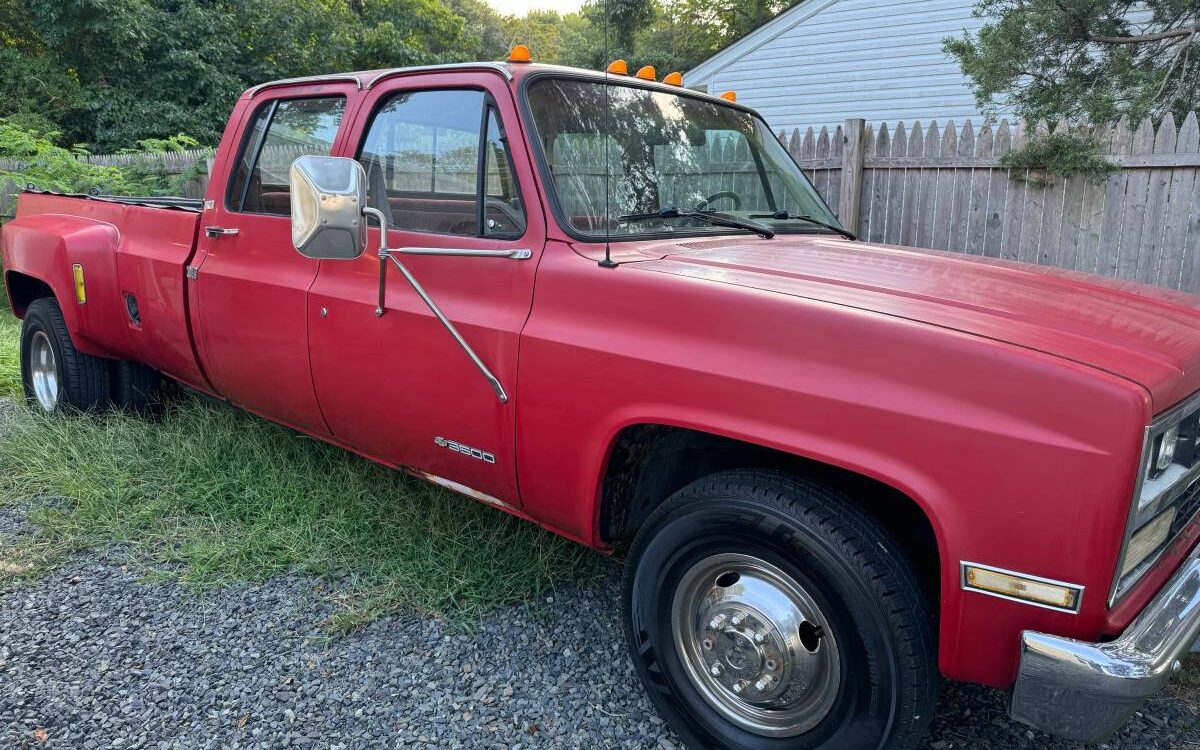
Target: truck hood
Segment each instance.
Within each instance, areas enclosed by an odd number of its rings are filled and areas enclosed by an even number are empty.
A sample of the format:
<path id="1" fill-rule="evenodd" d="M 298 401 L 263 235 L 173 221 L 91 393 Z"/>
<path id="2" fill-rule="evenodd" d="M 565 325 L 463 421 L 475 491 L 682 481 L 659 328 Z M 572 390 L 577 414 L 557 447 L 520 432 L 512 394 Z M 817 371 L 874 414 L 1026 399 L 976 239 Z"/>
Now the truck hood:
<path id="1" fill-rule="evenodd" d="M 636 268 L 800 297 L 903 318 L 1025 347 L 1106 371 L 1138 384 L 1150 394 L 1156 414 L 1200 388 L 1200 297 L 1135 283 L 996 259 L 843 240 L 824 236 L 779 235 L 773 241 L 742 237 L 700 241 L 655 243 L 637 249 Z"/>

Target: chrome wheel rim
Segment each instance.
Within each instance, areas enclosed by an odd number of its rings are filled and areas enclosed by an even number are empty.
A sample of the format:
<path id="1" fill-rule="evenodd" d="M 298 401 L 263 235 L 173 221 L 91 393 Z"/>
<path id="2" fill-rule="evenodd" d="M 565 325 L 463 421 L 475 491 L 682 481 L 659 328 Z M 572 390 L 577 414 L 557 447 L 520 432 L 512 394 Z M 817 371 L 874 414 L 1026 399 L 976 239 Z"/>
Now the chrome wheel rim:
<path id="1" fill-rule="evenodd" d="M 828 714 L 838 694 L 841 678 L 841 664 L 835 635 L 814 599 L 797 581 L 772 564 L 750 555 L 729 553 L 708 557 L 694 564 L 681 578 L 671 606 L 671 626 L 678 654 L 689 679 L 707 703 L 724 718 L 755 734 L 772 737 L 796 736 L 812 729 Z"/>
<path id="2" fill-rule="evenodd" d="M 32 335 L 30 343 L 30 375 L 34 394 L 41 408 L 47 412 L 52 412 L 57 408 L 60 397 L 60 382 L 54 349 L 45 331 L 38 331 Z"/>

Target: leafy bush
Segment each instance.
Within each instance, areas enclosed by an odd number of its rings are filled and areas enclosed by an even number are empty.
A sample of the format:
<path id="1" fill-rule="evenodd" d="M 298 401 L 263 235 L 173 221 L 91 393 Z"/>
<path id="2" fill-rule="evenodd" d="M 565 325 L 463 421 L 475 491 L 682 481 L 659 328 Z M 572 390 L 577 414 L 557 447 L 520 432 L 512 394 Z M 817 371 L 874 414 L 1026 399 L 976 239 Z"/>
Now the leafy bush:
<path id="1" fill-rule="evenodd" d="M 1077 175 L 1096 182 L 1106 179 L 1118 166 L 1104 158 L 1099 152 L 1099 144 L 1094 140 L 1085 136 L 1068 133 L 1054 133 L 1033 139 L 1021 149 L 1009 152 L 1001 157 L 1000 163 L 1009 169 L 1048 173 L 1067 179 Z M 1043 179 L 1031 178 L 1035 181 L 1048 182 Z"/>
<path id="2" fill-rule="evenodd" d="M 44 133 L 0 117 L 0 161 L 0 180 L 9 179 L 21 186 L 31 183 L 42 189 L 49 189 L 64 192 L 86 192 L 94 188 L 107 193 L 128 192 L 129 184 L 126 175 L 120 168 L 90 164 L 84 158 L 88 153 L 80 147 L 65 148 L 55 144 L 56 132 Z"/>
<path id="3" fill-rule="evenodd" d="M 130 155 L 144 154 L 147 158 L 134 160 L 131 165 L 122 167 L 92 164 L 87 161 L 88 152 L 80 146 L 65 147 L 55 143 L 60 133 L 40 130 L 36 125 L 0 117 L 0 186 L 10 179 L 18 190 L 32 184 L 38 189 L 70 193 L 85 193 L 93 190 L 107 195 L 148 195 L 179 194 L 184 183 L 203 175 L 204 163 L 201 159 L 191 170 L 177 175 L 166 175 L 155 155 L 165 152 L 177 152 L 197 147 L 199 142 L 183 133 L 163 138 L 151 138 L 138 141 L 138 148 L 124 150 L 119 153 Z"/>

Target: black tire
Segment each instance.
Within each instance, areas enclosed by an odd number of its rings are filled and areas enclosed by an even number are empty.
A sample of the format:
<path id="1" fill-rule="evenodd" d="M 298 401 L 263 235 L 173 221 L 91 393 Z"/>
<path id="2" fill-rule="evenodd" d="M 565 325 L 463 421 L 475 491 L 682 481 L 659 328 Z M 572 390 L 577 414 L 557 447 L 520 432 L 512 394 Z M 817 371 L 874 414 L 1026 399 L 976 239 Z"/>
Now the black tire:
<path id="1" fill-rule="evenodd" d="M 625 573 L 624 597 L 627 635 L 636 670 L 660 713 L 693 750 L 856 750 L 863 748 L 910 750 L 921 742 L 933 713 L 937 689 L 934 617 L 910 561 L 885 529 L 844 494 L 818 482 L 775 471 L 736 470 L 705 477 L 677 492 L 653 513 L 635 539 Z M 708 700 L 697 686 L 709 678 L 689 675 L 672 630 L 672 609 L 677 591 L 689 590 L 686 576 L 708 561 L 732 554 L 754 556 L 791 578 L 810 596 L 836 637 L 829 674 L 839 674 L 839 682 L 826 681 L 827 713 L 814 713 L 811 727 L 790 736 L 773 736 L 741 726 L 714 708 L 711 684 Z M 721 631 L 704 630 L 723 644 Z M 712 648 L 712 637 L 705 639 L 703 649 Z"/>
<path id="2" fill-rule="evenodd" d="M 160 374 L 153 369 L 135 362 L 118 361 L 113 364 L 112 377 L 112 400 L 118 408 L 137 414 L 153 414 L 159 410 L 162 401 L 161 396 L 162 380 Z"/>
<path id="3" fill-rule="evenodd" d="M 97 411 L 110 407 L 110 364 L 109 360 L 79 352 L 74 345 L 61 310 L 56 300 L 51 297 L 34 300 L 28 307 L 23 323 L 21 338 L 21 365 L 25 396 L 45 412 L 55 412 L 66 406 L 85 411 Z M 48 341 L 54 357 L 54 369 L 57 374 L 57 397 L 49 408 L 36 396 L 31 368 L 31 351 L 41 335 Z"/>

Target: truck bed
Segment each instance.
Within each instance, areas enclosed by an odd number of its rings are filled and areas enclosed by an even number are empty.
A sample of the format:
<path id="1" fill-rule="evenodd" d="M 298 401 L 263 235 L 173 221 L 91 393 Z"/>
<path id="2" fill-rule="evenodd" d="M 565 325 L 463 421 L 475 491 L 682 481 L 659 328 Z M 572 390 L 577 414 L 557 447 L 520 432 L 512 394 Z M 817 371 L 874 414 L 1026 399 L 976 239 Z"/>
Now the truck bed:
<path id="1" fill-rule="evenodd" d="M 1 237 L 5 275 L 22 274 L 47 281 L 55 290 L 73 290 L 72 267 L 79 264 L 85 277 L 86 302 L 63 302 L 63 310 L 80 350 L 102 357 L 140 361 L 190 385 L 206 390 L 206 384 L 196 360 L 189 323 L 186 267 L 194 255 L 202 200 L 172 197 L 126 197 L 60 194 L 29 190 L 21 194 L 15 219 L 5 225 Z"/>
<path id="2" fill-rule="evenodd" d="M 173 208 L 199 212 L 203 210 L 203 199 L 178 196 L 133 196 L 88 195 L 71 197 L 84 197 L 95 200 L 150 207 L 167 208 Z"/>

